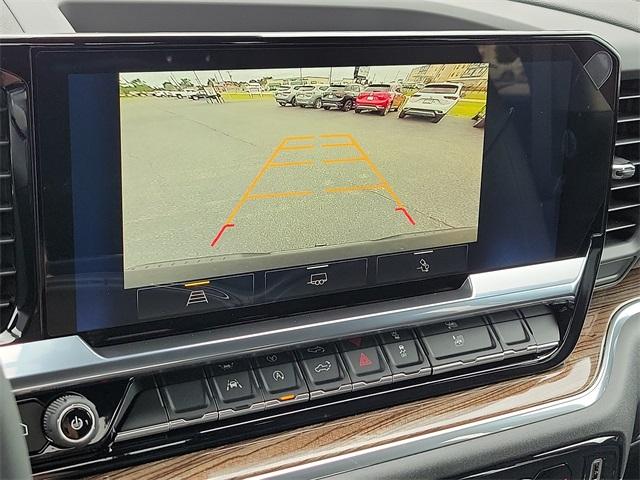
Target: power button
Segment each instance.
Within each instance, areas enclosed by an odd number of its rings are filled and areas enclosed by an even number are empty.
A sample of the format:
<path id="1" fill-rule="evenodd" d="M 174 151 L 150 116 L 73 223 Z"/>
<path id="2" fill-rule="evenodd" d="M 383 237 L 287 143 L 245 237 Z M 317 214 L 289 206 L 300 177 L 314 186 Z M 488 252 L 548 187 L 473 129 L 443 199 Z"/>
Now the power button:
<path id="1" fill-rule="evenodd" d="M 98 415 L 94 404 L 84 397 L 76 394 L 69 394 L 58 398 L 49 405 L 44 415 L 44 431 L 54 444 L 60 447 L 75 447 L 88 445 L 95 436 Z"/>
<path id="2" fill-rule="evenodd" d="M 69 406 L 62 414 L 60 418 L 60 429 L 63 435 L 69 440 L 78 441 L 84 439 L 91 433 L 95 426 L 95 418 L 90 409 L 83 405 Z"/>

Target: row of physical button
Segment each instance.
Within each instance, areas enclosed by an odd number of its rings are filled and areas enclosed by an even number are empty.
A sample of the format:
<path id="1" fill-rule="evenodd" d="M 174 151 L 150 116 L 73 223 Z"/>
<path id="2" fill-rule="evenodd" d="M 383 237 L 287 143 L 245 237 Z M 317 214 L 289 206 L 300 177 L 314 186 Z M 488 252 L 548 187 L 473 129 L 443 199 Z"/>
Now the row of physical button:
<path id="1" fill-rule="evenodd" d="M 385 383 L 414 374 L 428 375 L 431 371 L 424 353 L 416 340 L 382 345 L 391 361 L 387 361 L 374 337 L 358 337 L 341 342 L 339 347 L 333 343 L 308 347 L 298 352 L 278 352 L 255 358 L 252 365 L 245 359 L 228 361 L 205 367 L 159 375 L 157 388 L 142 390 L 134 400 L 119 430 L 119 440 L 165 431 L 191 424 L 216 420 L 319 397 Z"/>
<path id="2" fill-rule="evenodd" d="M 491 329 L 482 317 L 469 318 L 459 321 L 448 321 L 411 330 L 392 331 L 375 336 L 355 337 L 340 342 L 307 347 L 296 352 L 278 352 L 255 358 L 252 366 L 248 360 L 235 360 L 208 366 L 205 372 L 198 368 L 190 374 L 181 373 L 161 376 L 159 380 L 162 397 L 169 413 L 167 420 L 169 427 L 176 427 L 191 422 L 207 421 L 279 406 L 285 403 L 304 401 L 326 395 L 339 393 L 462 367 L 466 365 L 498 360 L 505 356 L 531 353 L 559 342 L 557 325 L 552 314 L 548 311 L 539 311 L 525 322 L 517 312 L 501 312 L 490 317 Z M 140 422 L 130 421 L 131 411 L 121 430 L 126 431 L 141 428 Z"/>

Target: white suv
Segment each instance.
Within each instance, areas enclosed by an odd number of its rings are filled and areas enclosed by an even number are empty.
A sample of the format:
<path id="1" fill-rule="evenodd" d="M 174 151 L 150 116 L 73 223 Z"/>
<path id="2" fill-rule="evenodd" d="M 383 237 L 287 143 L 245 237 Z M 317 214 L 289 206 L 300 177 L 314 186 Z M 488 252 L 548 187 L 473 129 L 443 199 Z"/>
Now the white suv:
<path id="1" fill-rule="evenodd" d="M 411 96 L 402 108 L 399 114 L 399 118 L 403 118 L 408 115 L 420 116 L 428 118 L 434 123 L 439 122 L 458 102 L 460 98 L 463 85 L 458 83 L 431 83 L 426 85 Z"/>

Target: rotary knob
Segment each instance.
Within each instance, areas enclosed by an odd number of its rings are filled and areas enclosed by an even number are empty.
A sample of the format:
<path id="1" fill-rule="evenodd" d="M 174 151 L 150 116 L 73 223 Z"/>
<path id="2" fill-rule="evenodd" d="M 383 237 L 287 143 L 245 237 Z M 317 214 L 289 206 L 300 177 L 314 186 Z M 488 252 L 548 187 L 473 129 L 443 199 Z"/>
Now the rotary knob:
<path id="1" fill-rule="evenodd" d="M 60 397 L 53 401 L 47 408 L 44 414 L 43 421 L 44 432 L 57 447 L 80 447 L 88 445 L 95 436 L 97 427 L 98 415 L 95 405 L 83 396 L 75 394 L 68 394 Z"/>

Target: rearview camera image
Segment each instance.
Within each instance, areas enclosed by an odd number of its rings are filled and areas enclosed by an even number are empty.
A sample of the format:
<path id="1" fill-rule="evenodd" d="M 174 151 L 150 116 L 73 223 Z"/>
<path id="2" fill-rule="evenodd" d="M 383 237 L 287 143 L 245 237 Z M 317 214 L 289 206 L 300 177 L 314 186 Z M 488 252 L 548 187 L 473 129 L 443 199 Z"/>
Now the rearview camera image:
<path id="1" fill-rule="evenodd" d="M 122 200 L 125 289 L 409 250 L 476 242 L 478 228 L 488 63 L 411 65 L 120 73 L 119 82 L 121 126 Z"/>

